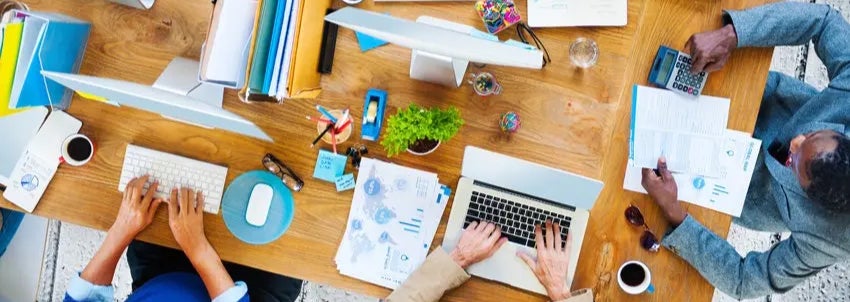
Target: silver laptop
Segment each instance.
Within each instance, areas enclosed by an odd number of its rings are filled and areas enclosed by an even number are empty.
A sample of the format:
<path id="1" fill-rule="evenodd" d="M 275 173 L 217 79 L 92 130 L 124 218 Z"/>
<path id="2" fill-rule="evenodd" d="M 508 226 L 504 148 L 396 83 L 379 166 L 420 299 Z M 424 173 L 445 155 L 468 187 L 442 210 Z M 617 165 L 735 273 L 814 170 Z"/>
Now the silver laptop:
<path id="1" fill-rule="evenodd" d="M 468 272 L 475 276 L 500 282 L 523 289 L 543 294 L 547 293 L 529 267 L 517 256 L 516 252 L 525 252 L 536 256 L 534 226 L 549 219 L 567 228 L 572 235 L 572 244 L 569 271 L 567 277 L 567 287 L 571 286 L 589 217 L 589 211 L 593 206 L 603 186 L 602 182 L 574 174 L 474 147 L 468 146 L 465 151 L 461 175 L 454 200 L 443 245 L 449 251 L 456 246 L 463 229 L 473 221 L 491 221 L 501 226 L 503 236 L 508 238 L 509 242 L 496 252 L 493 257 L 469 267 Z M 567 233 L 562 231 L 561 236 L 565 241 Z"/>

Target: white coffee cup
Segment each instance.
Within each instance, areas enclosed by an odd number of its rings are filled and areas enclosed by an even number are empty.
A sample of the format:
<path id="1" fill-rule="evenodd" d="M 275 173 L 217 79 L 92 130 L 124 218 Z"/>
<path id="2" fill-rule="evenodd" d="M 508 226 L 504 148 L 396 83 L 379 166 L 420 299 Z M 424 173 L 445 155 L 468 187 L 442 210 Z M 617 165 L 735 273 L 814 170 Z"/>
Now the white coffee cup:
<path id="1" fill-rule="evenodd" d="M 95 145 L 87 136 L 80 134 L 74 134 L 65 139 L 62 145 L 61 152 L 60 163 L 66 163 L 72 166 L 81 166 L 86 164 L 92 159 L 95 152 Z M 77 144 L 86 143 L 83 145 L 77 145 Z M 76 145 L 72 146 L 72 141 Z M 88 152 L 85 152 L 87 148 Z"/>
<path id="2" fill-rule="evenodd" d="M 632 295 L 637 295 L 645 292 L 652 293 L 655 291 L 654 287 L 651 283 L 651 273 L 648 267 L 643 263 L 639 261 L 628 261 L 619 268 L 617 275 L 618 283 L 621 289 L 625 292 Z M 624 268 L 626 271 L 627 276 L 624 277 Z M 643 278 L 641 279 L 641 272 Z"/>

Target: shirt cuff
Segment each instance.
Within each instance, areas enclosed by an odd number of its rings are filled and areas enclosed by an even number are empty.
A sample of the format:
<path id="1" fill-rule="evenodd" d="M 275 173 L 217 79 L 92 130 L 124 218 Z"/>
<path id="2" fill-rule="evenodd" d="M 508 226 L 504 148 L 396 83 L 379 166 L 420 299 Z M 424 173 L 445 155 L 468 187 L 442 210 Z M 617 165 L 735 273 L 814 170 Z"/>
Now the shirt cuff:
<path id="1" fill-rule="evenodd" d="M 103 285 L 96 285 L 86 280 L 82 279 L 78 273 L 71 281 L 66 292 L 67 296 L 76 301 L 113 301 L 114 293 L 114 288 L 110 285 L 105 286 Z"/>
<path id="2" fill-rule="evenodd" d="M 694 248 L 690 248 L 690 246 L 700 243 L 694 241 L 697 239 L 700 232 L 705 228 L 690 215 L 689 214 L 680 225 L 668 231 L 665 235 L 661 242 L 663 246 L 682 258 L 689 259 L 687 255 L 683 255 L 683 253 L 687 254 L 687 252 L 695 250 Z"/>
<path id="3" fill-rule="evenodd" d="M 231 302 L 240 301 L 246 296 L 247 292 L 247 285 L 241 281 L 237 281 L 234 286 L 230 288 L 218 296 L 213 299 L 212 302 Z"/>

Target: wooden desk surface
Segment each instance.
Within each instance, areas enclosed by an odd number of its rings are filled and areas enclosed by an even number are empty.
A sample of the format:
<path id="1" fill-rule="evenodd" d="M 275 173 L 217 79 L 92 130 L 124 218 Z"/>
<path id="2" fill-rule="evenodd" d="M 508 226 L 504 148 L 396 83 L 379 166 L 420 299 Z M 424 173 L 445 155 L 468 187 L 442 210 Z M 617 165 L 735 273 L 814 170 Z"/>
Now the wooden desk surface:
<path id="1" fill-rule="evenodd" d="M 82 131 L 98 143 L 99 150 L 91 164 L 78 168 L 62 166 L 34 214 L 100 229 L 108 229 L 118 210 L 121 194 L 116 190 L 126 144 L 131 143 L 229 166 L 228 182 L 246 171 L 262 168 L 260 158 L 269 151 L 291 165 L 308 183 L 303 191 L 295 194 L 296 216 L 288 233 L 270 245 L 254 246 L 240 242 L 225 228 L 221 216 L 206 215 L 206 234 L 223 259 L 378 297 L 384 297 L 390 291 L 337 274 L 333 259 L 345 228 L 352 192 L 336 193 L 333 185 L 310 179 L 317 152 L 307 147 L 316 130 L 304 120 L 316 103 L 335 108 L 351 106 L 354 117 L 359 119 L 365 90 L 373 87 L 389 90 L 389 113 L 410 103 L 432 106 L 458 106 L 467 122 L 457 137 L 441 146 L 436 153 L 423 158 L 405 154 L 390 159 L 396 163 L 438 173 L 443 183 L 456 187 L 464 146 L 474 145 L 603 180 L 606 185 L 591 215 L 574 288 L 592 287 L 599 301 L 655 300 L 660 301 L 710 301 L 714 289 L 687 263 L 665 250 L 653 255 L 638 246 L 639 234 L 624 221 L 623 210 L 631 201 L 642 207 L 655 234 L 663 234 L 666 226 L 657 207 L 645 196 L 621 190 L 626 161 L 631 84 L 646 84 L 646 76 L 659 44 L 681 49 L 690 34 L 720 27 L 720 10 L 752 7 L 765 0 L 692 1 L 688 0 L 629 0 L 628 26 L 617 28 L 566 28 L 537 30 L 555 62 L 541 71 L 489 66 L 479 69 L 494 73 L 504 87 L 503 95 L 487 98 L 476 97 L 467 84 L 457 90 L 411 80 L 408 76 L 410 50 L 391 45 L 361 54 L 352 31 L 340 29 L 333 75 L 323 77 L 324 94 L 317 100 L 290 100 L 283 104 L 241 104 L 231 90 L 227 92 L 224 107 L 257 123 L 277 141 L 268 143 L 226 132 L 207 130 L 165 120 L 157 115 L 129 108 L 117 108 L 76 98 L 68 112 L 85 122 Z M 161 0 L 149 11 L 135 10 L 103 1 L 65 0 L 26 1 L 32 9 L 60 12 L 93 22 L 94 26 L 81 73 L 151 84 L 174 56 L 197 58 L 206 35 L 212 5 L 206 0 Z M 737 50 L 723 71 L 711 74 L 705 93 L 733 98 L 729 127 L 752 132 L 772 53 L 771 49 Z M 410 19 L 426 14 L 481 27 L 470 2 L 373 4 L 368 0 L 359 6 Z M 545 298 L 495 283 L 474 279 L 446 296 L 445 301 L 541 301 Z M 627 296 L 616 286 L 615 273 L 621 263 L 633 259 L 645 261 L 654 272 L 655 295 Z M 597 66 L 583 71 L 569 65 L 568 46 L 577 37 L 593 37 L 602 51 Z M 176 247 L 167 223 L 167 211 L 161 208 L 152 226 L 140 235 L 141 240 Z M 728 233 L 729 216 L 692 206 L 689 213 L 723 237 Z M 496 121 L 500 113 L 511 110 L 521 113 L 524 129 L 509 138 L 500 134 Z M 378 144 L 369 142 L 370 155 L 385 159 L 385 154 Z M 441 242 L 449 211 L 446 211 L 436 242 Z M 514 36 L 513 29 L 501 35 L 502 40 Z M 525 1 L 519 1 L 520 11 L 526 12 Z M 17 208 L 4 200 L 0 202 L 3 207 Z"/>

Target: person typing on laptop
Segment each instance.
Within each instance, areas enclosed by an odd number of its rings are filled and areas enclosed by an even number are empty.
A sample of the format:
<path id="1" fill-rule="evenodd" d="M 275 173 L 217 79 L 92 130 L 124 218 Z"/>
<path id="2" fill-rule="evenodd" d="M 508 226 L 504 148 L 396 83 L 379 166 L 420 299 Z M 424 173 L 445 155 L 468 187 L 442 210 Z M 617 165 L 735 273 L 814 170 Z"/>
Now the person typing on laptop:
<path id="1" fill-rule="evenodd" d="M 189 189 L 173 189 L 168 204 L 169 225 L 176 240 L 183 252 L 136 241 L 135 237 L 151 224 L 159 206 L 164 200 L 153 198 L 158 185 L 155 181 L 145 193 L 143 188 L 149 177 L 145 176 L 129 181 L 116 220 L 107 233 L 106 239 L 82 272 L 71 280 L 63 300 L 69 302 L 86 301 L 113 301 L 114 290 L 111 285 L 114 273 L 123 252 L 127 248 L 127 256 L 133 280 L 133 293 L 128 297 L 127 301 L 246 301 L 294 301 L 300 293 L 302 281 L 228 263 L 223 263 L 205 236 L 203 228 L 204 196 Z M 233 277 L 243 281 L 234 282 Z"/>
<path id="2" fill-rule="evenodd" d="M 471 277 L 465 270 L 470 266 L 490 257 L 508 241 L 502 234 L 500 227 L 493 223 L 485 222 L 472 222 L 463 230 L 460 240 L 454 249 L 449 254 L 441 247 L 436 248 L 419 268 L 397 289 L 385 300 L 389 302 L 425 302 L 438 301 L 447 291 L 455 288 L 467 281 Z M 559 227 L 548 220 L 544 226 L 536 226 L 535 232 L 537 255 L 533 256 L 520 252 L 516 254 L 529 266 L 545 289 L 550 299 L 557 302 L 593 302 L 593 294 L 589 288 L 570 293 L 567 282 L 567 275 L 570 258 L 571 235 L 565 241 L 555 234 L 560 234 Z"/>

